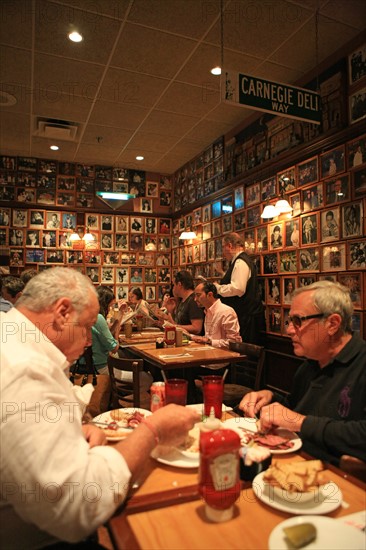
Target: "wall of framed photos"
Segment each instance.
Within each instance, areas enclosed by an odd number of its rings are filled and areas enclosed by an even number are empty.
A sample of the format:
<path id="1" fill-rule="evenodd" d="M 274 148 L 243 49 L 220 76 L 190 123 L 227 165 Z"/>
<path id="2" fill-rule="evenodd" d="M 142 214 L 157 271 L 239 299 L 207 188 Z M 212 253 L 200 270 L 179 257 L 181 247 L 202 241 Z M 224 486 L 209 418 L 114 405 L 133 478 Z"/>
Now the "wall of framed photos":
<path id="1" fill-rule="evenodd" d="M 171 179 L 166 176 L 153 175 L 154 179 L 146 177 L 145 172 L 108 167 L 90 166 L 32 158 L 0 156 L 0 242 L 1 264 L 9 267 L 10 273 L 17 274 L 30 267 L 40 271 L 60 264 L 83 272 L 96 284 L 108 285 L 113 288 L 118 298 L 127 298 L 130 287 L 140 286 L 145 299 L 151 302 L 158 302 L 170 286 L 171 244 L 172 221 L 170 217 L 172 189 Z M 98 190 L 110 190 L 134 193 L 138 197 L 129 201 L 130 212 L 114 212 L 94 195 Z M 94 239 L 86 243 L 82 238 L 87 228 Z M 73 241 L 70 237 L 74 231 L 79 234 L 80 241 Z"/>
<path id="2" fill-rule="evenodd" d="M 267 333 L 278 336 L 286 336 L 285 323 L 289 312 L 292 294 L 295 289 L 321 279 L 327 279 L 341 282 L 350 288 L 354 308 L 353 327 L 362 334 L 366 334 L 366 224 L 365 220 L 366 204 L 366 133 L 305 159 L 254 183 L 239 183 L 228 192 L 173 221 L 172 252 L 172 270 L 189 269 L 196 278 L 199 274 L 216 281 L 221 269 L 225 270 L 227 266 L 222 254 L 222 238 L 227 232 L 236 231 L 243 237 L 246 251 L 251 254 L 258 270 L 263 302 L 266 308 Z M 266 221 L 260 217 L 264 207 L 267 203 L 275 203 L 282 191 L 294 209 L 292 215 L 283 214 L 278 218 Z M 176 238 L 179 232 L 188 227 L 193 228 L 198 236 L 197 240 L 181 246 Z"/>

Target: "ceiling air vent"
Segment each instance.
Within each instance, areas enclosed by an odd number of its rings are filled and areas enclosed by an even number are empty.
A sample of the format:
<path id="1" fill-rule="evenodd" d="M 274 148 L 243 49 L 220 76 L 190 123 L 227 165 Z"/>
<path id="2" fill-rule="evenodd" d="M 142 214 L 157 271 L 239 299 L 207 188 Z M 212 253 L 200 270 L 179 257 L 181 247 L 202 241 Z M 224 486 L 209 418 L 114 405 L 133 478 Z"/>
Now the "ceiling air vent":
<path id="1" fill-rule="evenodd" d="M 42 119 L 38 118 L 36 121 L 34 135 L 45 138 L 54 140 L 75 141 L 76 139 L 79 126 L 75 123 L 72 123 L 65 121 L 53 119 Z"/>

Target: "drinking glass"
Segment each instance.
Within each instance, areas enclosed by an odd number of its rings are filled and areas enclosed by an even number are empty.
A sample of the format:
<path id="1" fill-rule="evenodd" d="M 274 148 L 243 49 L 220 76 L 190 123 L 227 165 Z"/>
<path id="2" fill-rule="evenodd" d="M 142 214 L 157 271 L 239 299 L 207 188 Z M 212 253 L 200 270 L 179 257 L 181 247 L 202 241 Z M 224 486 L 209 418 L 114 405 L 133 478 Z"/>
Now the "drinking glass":
<path id="1" fill-rule="evenodd" d="M 173 403 L 180 405 L 185 406 L 187 402 L 187 388 L 188 384 L 187 380 L 181 379 L 168 379 L 165 384 L 166 400 L 166 404 Z"/>

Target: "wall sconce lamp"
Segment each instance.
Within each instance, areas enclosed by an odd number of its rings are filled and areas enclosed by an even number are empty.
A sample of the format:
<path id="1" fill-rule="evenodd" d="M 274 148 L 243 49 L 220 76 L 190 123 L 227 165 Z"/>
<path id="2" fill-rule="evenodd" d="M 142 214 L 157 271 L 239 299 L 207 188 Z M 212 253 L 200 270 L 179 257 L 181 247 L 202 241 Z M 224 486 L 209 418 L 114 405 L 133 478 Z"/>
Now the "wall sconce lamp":
<path id="1" fill-rule="evenodd" d="M 75 230 L 74 228 L 71 228 L 71 233 L 69 237 L 69 240 L 72 241 L 80 241 L 81 239 L 79 235 Z"/>
<path id="2" fill-rule="evenodd" d="M 198 238 L 195 232 L 188 229 L 188 230 L 182 232 L 180 236 L 179 237 L 180 240 L 190 240 Z"/>
<path id="3" fill-rule="evenodd" d="M 90 233 L 89 228 L 90 227 L 86 227 L 86 230 L 84 236 L 81 238 L 86 242 L 90 242 L 95 240 L 93 235 Z"/>
<path id="4" fill-rule="evenodd" d="M 275 207 L 279 214 L 286 213 L 292 213 L 293 209 L 289 203 L 284 197 L 284 193 L 282 190 L 280 199 L 276 202 Z"/>
<path id="5" fill-rule="evenodd" d="M 271 219 L 278 216 L 280 213 L 277 209 L 275 205 L 271 204 L 268 203 L 265 207 L 261 215 L 261 218 L 266 219 Z"/>
<path id="6" fill-rule="evenodd" d="M 96 195 L 104 199 L 113 200 L 117 200 L 126 201 L 136 197 L 138 195 L 120 192 L 106 191 L 98 191 L 97 190 Z"/>

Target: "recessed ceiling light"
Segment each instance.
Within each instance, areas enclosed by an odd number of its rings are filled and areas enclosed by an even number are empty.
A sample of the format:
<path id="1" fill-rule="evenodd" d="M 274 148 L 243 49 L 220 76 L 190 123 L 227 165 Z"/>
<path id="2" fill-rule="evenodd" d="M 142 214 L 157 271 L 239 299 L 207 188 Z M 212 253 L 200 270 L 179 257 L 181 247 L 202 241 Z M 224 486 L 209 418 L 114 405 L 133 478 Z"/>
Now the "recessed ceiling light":
<path id="1" fill-rule="evenodd" d="M 74 32 L 70 32 L 68 36 L 70 40 L 76 43 L 80 42 L 83 40 L 83 36 L 78 32 L 76 31 L 72 31 Z"/>
<path id="2" fill-rule="evenodd" d="M 144 160 L 144 157 L 140 155 L 138 155 L 137 157 L 136 155 L 136 160 L 140 161 Z"/>
<path id="3" fill-rule="evenodd" d="M 213 68 L 212 68 L 210 72 L 214 75 L 217 76 L 217 75 L 221 75 L 221 67 L 217 66 Z"/>
<path id="4" fill-rule="evenodd" d="M 59 146 L 55 145 L 51 145 L 50 148 L 51 150 L 55 151 L 59 150 Z"/>

